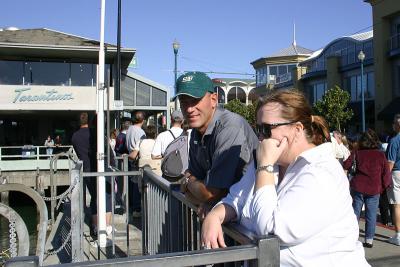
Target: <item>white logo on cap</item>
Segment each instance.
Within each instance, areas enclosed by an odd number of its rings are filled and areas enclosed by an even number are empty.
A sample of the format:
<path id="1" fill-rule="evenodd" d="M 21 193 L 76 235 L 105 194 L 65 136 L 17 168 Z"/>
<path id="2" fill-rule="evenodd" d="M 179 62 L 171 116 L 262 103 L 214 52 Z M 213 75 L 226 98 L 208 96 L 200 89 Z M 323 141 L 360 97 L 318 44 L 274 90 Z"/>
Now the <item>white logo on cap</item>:
<path id="1" fill-rule="evenodd" d="M 192 81 L 193 77 L 194 76 L 185 76 L 184 78 L 183 76 L 182 82 L 188 82 Z"/>

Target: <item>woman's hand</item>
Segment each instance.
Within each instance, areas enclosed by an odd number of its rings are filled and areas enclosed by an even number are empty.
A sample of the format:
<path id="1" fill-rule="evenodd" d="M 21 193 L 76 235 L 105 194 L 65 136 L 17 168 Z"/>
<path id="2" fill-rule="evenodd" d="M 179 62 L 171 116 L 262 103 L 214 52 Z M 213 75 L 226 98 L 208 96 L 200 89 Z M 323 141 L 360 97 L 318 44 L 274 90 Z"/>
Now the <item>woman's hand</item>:
<path id="1" fill-rule="evenodd" d="M 257 149 L 257 160 L 258 166 L 274 165 L 275 164 L 285 148 L 287 147 L 288 143 L 287 139 L 285 136 L 281 141 L 274 139 L 270 138 L 262 140 L 259 145 Z"/>
<path id="2" fill-rule="evenodd" d="M 211 211 L 206 217 L 203 222 L 202 226 L 201 241 L 202 246 L 206 249 L 211 249 L 223 247 L 226 247 L 223 236 L 223 233 L 220 219 L 218 215 L 213 211 Z"/>

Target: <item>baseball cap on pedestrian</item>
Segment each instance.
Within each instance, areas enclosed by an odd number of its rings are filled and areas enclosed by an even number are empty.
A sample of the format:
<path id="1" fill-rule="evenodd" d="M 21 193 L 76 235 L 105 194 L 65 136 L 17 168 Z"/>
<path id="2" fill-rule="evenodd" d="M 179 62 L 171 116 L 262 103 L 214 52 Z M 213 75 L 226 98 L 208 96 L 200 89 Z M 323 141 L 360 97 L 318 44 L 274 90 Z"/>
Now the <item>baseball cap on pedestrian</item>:
<path id="1" fill-rule="evenodd" d="M 171 116 L 174 121 L 183 121 L 184 117 L 183 119 L 183 115 L 181 111 L 177 110 L 176 110 L 172 112 Z"/>
<path id="2" fill-rule="evenodd" d="M 203 72 L 187 72 L 179 77 L 176 84 L 177 92 L 175 98 L 180 95 L 187 95 L 196 98 L 202 98 L 207 92 L 214 93 L 213 83 L 211 79 Z"/>

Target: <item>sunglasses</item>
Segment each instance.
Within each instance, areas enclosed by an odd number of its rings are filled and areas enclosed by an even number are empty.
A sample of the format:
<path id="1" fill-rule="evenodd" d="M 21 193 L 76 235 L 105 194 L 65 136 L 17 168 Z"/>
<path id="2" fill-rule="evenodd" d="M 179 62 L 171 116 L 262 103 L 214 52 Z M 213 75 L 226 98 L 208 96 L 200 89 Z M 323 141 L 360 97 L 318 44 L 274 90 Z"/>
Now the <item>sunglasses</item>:
<path id="1" fill-rule="evenodd" d="M 297 122 L 294 121 L 292 122 L 286 122 L 280 123 L 266 124 L 268 123 L 257 124 L 255 129 L 257 136 L 260 136 L 261 134 L 267 139 L 271 137 L 271 130 L 276 128 L 280 126 L 289 125 Z"/>

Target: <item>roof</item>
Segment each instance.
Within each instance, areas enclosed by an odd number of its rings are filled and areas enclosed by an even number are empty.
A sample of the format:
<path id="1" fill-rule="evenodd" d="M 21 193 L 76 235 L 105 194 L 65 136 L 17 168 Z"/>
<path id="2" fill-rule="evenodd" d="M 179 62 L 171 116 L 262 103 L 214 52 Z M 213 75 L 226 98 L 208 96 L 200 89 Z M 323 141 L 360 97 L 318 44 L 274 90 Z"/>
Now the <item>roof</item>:
<path id="1" fill-rule="evenodd" d="M 325 50 L 332 44 L 343 39 L 346 39 L 351 40 L 357 42 L 363 42 L 365 41 L 373 38 L 373 32 L 371 29 L 371 31 L 359 33 L 353 35 L 340 37 L 341 38 L 337 38 L 330 42 L 323 48 L 320 49 L 316 51 L 309 57 L 302 62 L 302 63 L 307 62 L 313 59 L 318 57 Z"/>
<path id="2" fill-rule="evenodd" d="M 23 60 L 31 58 L 36 58 L 76 60 L 80 60 L 80 62 L 94 62 L 98 61 L 100 45 L 99 41 L 44 28 L 36 29 L 10 29 L 0 30 L 0 52 L 1 59 L 8 60 Z M 123 69 L 127 68 L 133 57 L 136 51 L 134 48 L 121 48 L 121 66 Z M 106 63 L 110 63 L 114 62 L 117 56 L 117 46 L 105 43 L 105 57 Z"/>
<path id="3" fill-rule="evenodd" d="M 213 83 L 220 83 L 222 81 L 224 83 L 228 83 L 228 84 L 232 82 L 239 82 L 243 83 L 250 84 L 255 82 L 255 79 L 248 79 L 232 78 L 214 78 L 212 79 Z"/>
<path id="4" fill-rule="evenodd" d="M 267 58 L 276 57 L 296 56 L 301 55 L 310 55 L 314 52 L 312 50 L 296 45 L 297 44 L 292 44 L 292 45 L 277 52 L 272 54 L 272 55 L 267 56 Z"/>
<path id="5" fill-rule="evenodd" d="M 45 28 L 40 28 L 36 29 L 28 29 L 8 30 L 4 30 L 0 31 L 0 42 L 5 43 L 19 43 L 37 45 L 45 45 L 78 46 L 93 46 L 98 47 L 100 44 L 100 42 L 95 40 L 85 38 Z M 107 46 L 115 46 L 107 43 Z"/>

